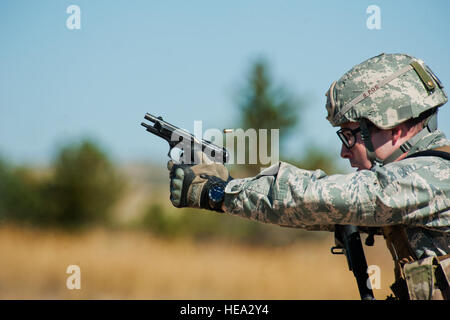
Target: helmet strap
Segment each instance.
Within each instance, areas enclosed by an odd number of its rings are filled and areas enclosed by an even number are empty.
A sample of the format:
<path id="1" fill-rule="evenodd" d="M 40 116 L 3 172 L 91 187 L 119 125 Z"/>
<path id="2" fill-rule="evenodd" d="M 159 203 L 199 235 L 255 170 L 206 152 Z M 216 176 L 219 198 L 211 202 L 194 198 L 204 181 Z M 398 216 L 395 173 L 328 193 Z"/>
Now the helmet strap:
<path id="1" fill-rule="evenodd" d="M 375 150 L 372 143 L 369 127 L 368 122 L 369 121 L 365 119 L 361 119 L 360 122 L 361 136 L 366 148 L 366 150 L 367 156 L 372 165 L 372 167 L 376 165 L 382 165 L 382 160 L 378 159 L 376 155 Z"/>
<path id="2" fill-rule="evenodd" d="M 424 137 L 429 134 L 429 132 L 426 127 L 414 136 L 404 143 L 388 157 L 381 162 L 381 165 L 384 165 L 393 162 L 404 153 L 411 151 L 415 144 Z"/>
<path id="3" fill-rule="evenodd" d="M 437 129 L 437 112 L 436 112 L 427 119 L 426 125 L 421 131 L 404 143 L 388 157 L 386 159 L 382 160 L 376 157 L 375 151 L 372 143 L 368 126 L 366 119 L 361 119 L 360 123 L 361 133 L 362 138 L 366 147 L 367 156 L 369 160 L 372 164 L 372 167 L 377 166 L 382 166 L 395 161 L 397 159 L 404 153 L 410 152 L 418 142 L 424 138 L 427 135 Z"/>

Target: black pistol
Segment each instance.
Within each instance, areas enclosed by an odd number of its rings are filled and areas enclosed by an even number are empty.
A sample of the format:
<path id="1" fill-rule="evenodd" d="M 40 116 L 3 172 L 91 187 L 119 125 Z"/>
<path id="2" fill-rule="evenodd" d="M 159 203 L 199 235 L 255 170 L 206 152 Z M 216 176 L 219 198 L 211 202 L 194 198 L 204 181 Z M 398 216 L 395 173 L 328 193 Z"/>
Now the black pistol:
<path id="1" fill-rule="evenodd" d="M 169 150 L 168 155 L 175 163 L 182 164 L 198 164 L 204 161 L 220 163 L 227 163 L 229 159 L 229 153 L 224 147 L 220 147 L 208 141 L 203 139 L 200 141 L 192 134 L 169 123 L 164 121 L 162 117 L 156 117 L 146 112 L 145 119 L 153 123 L 153 126 L 143 122 L 141 124 L 147 131 L 167 141 L 169 145 Z"/>

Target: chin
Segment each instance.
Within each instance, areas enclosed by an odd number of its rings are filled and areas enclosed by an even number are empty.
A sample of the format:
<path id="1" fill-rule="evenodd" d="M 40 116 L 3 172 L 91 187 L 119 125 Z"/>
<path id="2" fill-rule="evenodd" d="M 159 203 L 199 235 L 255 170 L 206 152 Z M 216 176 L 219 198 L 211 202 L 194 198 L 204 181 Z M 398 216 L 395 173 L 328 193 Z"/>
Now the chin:
<path id="1" fill-rule="evenodd" d="M 358 171 L 366 169 L 365 167 L 355 164 L 351 164 L 351 167 L 358 169 L 355 171 Z"/>

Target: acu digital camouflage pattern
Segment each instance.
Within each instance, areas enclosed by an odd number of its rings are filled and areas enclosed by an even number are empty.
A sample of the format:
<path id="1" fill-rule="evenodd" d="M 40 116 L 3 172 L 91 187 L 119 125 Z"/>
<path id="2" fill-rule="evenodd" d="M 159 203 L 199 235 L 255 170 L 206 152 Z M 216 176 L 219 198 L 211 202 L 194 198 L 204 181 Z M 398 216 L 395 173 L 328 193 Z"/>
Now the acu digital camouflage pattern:
<path id="1" fill-rule="evenodd" d="M 334 231 L 334 224 L 348 224 L 360 226 L 377 227 L 400 224 L 405 226 L 409 242 L 417 257 L 443 255 L 450 252 L 450 161 L 441 158 L 428 156 L 413 158 L 391 163 L 382 167 L 377 166 L 370 170 L 362 170 L 351 174 L 327 176 L 322 170 L 307 171 L 282 162 L 265 170 L 255 177 L 232 180 L 227 186 L 225 192 L 225 212 L 262 222 L 277 224 L 282 226 L 302 228 L 310 230 L 321 230 Z M 450 143 L 440 131 L 436 130 L 418 142 L 418 151 L 450 145 Z"/>
<path id="2" fill-rule="evenodd" d="M 443 104 L 447 102 L 447 97 L 439 81 L 431 71 L 427 72 L 432 79 L 436 88 L 429 93 L 416 72 L 413 68 L 392 80 L 383 86 L 377 88 L 382 81 L 415 61 L 419 62 L 425 70 L 428 68 L 422 60 L 403 54 L 382 54 L 366 61 L 354 67 L 340 78 L 337 82 L 333 83 L 327 95 L 327 102 L 326 106 L 328 113 L 327 118 L 334 127 L 347 122 L 358 122 L 362 118 L 368 119 L 378 127 L 384 129 L 389 129 L 411 118 L 418 117 L 420 113 Z M 342 108 L 359 95 L 366 92 L 368 97 L 358 103 L 340 117 L 336 117 Z"/>

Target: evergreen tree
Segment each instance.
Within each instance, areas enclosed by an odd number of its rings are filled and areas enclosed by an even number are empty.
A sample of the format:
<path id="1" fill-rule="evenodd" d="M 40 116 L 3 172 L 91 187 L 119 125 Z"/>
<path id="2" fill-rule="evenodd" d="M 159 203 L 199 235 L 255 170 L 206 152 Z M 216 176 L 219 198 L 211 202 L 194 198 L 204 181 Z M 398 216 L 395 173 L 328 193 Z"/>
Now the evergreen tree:
<path id="1" fill-rule="evenodd" d="M 245 86 L 241 91 L 239 96 L 238 105 L 241 117 L 240 122 L 240 126 L 245 130 L 252 128 L 258 132 L 259 129 L 267 129 L 267 143 L 268 155 L 272 153 L 271 146 L 271 133 L 270 129 L 279 129 L 279 147 L 280 147 L 290 131 L 297 125 L 299 119 L 298 114 L 302 107 L 302 103 L 282 86 L 275 86 L 274 82 L 270 74 L 268 65 L 266 61 L 260 59 L 252 66 Z M 259 172 L 262 165 L 258 156 L 257 164 L 253 165 L 247 165 L 246 168 L 249 173 L 255 174 Z M 259 150 L 249 150 L 247 145 L 247 152 L 255 152 L 259 156 Z M 249 158 L 247 153 L 246 159 Z"/>

